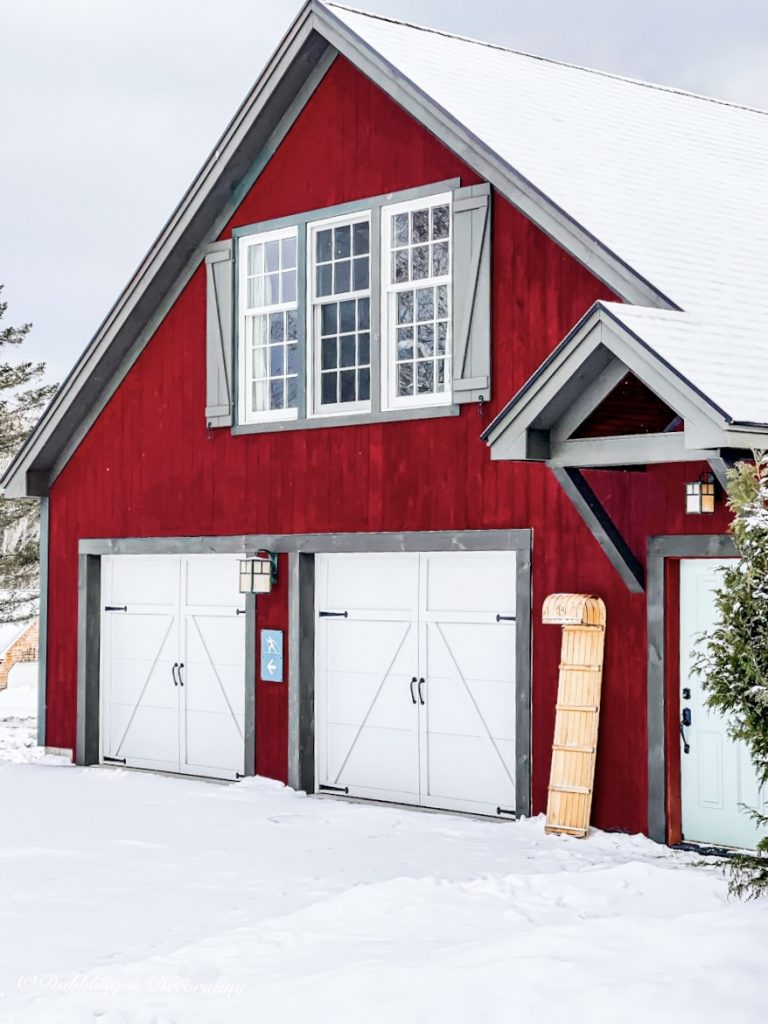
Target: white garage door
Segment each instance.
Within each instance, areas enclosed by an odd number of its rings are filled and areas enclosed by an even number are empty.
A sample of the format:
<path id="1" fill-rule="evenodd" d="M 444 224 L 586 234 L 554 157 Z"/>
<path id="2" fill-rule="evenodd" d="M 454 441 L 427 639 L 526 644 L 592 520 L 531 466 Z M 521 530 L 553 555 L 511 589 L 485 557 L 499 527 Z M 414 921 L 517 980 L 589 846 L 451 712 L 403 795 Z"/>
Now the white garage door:
<path id="1" fill-rule="evenodd" d="M 745 806 L 767 812 L 768 794 L 761 793 L 746 744 L 734 742 L 728 735 L 728 719 L 707 707 L 701 679 L 691 671 L 697 637 L 713 628 L 716 621 L 714 594 L 721 578 L 718 570 L 727 560 L 696 559 L 681 561 L 680 592 L 680 676 L 682 717 L 691 723 L 681 727 L 681 779 L 682 831 L 684 840 L 724 846 L 753 848 L 762 834 L 746 812 Z"/>
<path id="2" fill-rule="evenodd" d="M 245 640 L 243 600 L 238 588 L 237 559 L 232 555 L 148 556 L 119 555 L 102 558 L 101 729 L 102 758 L 105 762 L 212 777 L 233 778 L 244 771 Z"/>
<path id="3" fill-rule="evenodd" d="M 318 555 L 316 561 L 316 713 L 317 779 L 319 788 L 364 797 L 487 814 L 512 813 L 515 807 L 515 624 L 516 564 L 514 552 L 426 553 Z"/>

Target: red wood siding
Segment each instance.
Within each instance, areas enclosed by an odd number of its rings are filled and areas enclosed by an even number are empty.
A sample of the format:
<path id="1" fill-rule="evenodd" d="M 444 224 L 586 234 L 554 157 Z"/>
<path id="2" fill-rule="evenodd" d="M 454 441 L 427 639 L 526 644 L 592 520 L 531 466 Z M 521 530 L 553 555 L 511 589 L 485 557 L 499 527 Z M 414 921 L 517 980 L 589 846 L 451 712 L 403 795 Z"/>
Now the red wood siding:
<path id="1" fill-rule="evenodd" d="M 493 399 L 482 418 L 473 406 L 454 418 L 234 437 L 221 428 L 209 436 L 205 428 L 205 280 L 200 268 L 51 490 L 50 579 L 47 733 L 49 745 L 71 747 L 75 742 L 77 538 L 265 533 L 533 528 L 533 809 L 542 811 L 545 801 L 557 677 L 558 639 L 539 625 L 542 598 L 554 590 L 599 593 L 607 603 L 608 633 L 594 819 L 598 825 L 642 831 L 646 824 L 645 610 L 643 597 L 630 595 L 547 471 L 540 466 L 492 463 L 479 432 L 596 298 L 613 298 L 607 288 L 497 195 L 493 215 Z M 234 226 L 459 176 L 463 185 L 479 180 L 473 172 L 342 59 L 337 61 L 232 220 Z M 640 474 L 603 473 L 598 485 L 642 556 L 647 533 L 712 531 L 713 522 L 682 517 L 683 467 Z M 287 687 L 258 683 L 258 771 L 282 779 L 286 777 Z M 259 606 L 260 626 L 287 627 L 286 572 L 281 564 L 281 586 Z"/>

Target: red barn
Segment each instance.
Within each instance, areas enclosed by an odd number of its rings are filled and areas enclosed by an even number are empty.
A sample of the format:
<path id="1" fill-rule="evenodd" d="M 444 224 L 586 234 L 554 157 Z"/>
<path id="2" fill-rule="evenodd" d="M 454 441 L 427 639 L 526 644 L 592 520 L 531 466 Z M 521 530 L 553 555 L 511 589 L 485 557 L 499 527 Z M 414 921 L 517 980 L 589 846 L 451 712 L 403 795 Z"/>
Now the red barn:
<path id="1" fill-rule="evenodd" d="M 548 779 L 560 645 L 556 628 L 541 625 L 542 599 L 556 590 L 600 595 L 607 608 L 606 659 L 592 821 L 601 827 L 645 832 L 661 842 L 750 843 L 753 832 L 737 805 L 758 800 L 748 760 L 703 704 L 700 683 L 689 671 L 693 637 L 712 621 L 716 566 L 733 552 L 722 488 L 726 467 L 741 453 L 767 444 L 764 188 L 768 136 L 766 114 L 309 0 L 171 218 L 3 479 L 6 494 L 37 496 L 42 502 L 41 743 L 71 751 L 79 764 L 108 763 L 232 779 L 257 772 L 305 789 L 511 818 L 544 810 Z M 240 591 L 240 563 L 268 570 L 261 596 Z"/>

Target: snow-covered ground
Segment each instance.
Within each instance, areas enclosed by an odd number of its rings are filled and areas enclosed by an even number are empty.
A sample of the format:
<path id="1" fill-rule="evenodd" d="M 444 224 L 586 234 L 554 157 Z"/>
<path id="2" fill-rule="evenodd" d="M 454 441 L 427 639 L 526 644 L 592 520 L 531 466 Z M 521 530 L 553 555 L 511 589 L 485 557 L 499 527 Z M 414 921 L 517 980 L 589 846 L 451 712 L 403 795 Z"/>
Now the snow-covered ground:
<path id="1" fill-rule="evenodd" d="M 643 839 L 595 832 L 586 841 L 544 836 L 542 819 L 501 823 L 303 796 L 264 779 L 226 785 L 104 768 L 78 769 L 25 746 L 33 725 L 7 713 L 17 686 L 0 695 L 0 857 L 0 1024 L 297 1024 L 302 1021 L 425 1024 L 664 1022 L 763 1022 L 766 1018 L 765 951 L 768 947 L 768 903 L 729 903 L 720 871 Z"/>

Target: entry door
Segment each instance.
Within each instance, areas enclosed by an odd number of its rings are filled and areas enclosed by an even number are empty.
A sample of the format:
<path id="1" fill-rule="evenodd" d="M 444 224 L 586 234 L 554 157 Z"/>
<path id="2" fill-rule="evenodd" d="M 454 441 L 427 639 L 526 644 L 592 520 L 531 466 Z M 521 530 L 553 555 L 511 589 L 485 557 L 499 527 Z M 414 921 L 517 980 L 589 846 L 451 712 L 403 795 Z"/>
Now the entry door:
<path id="1" fill-rule="evenodd" d="M 318 555 L 316 561 L 316 716 L 317 779 L 319 788 L 358 796 L 489 814 L 515 812 L 515 622 L 516 564 L 513 552 Z"/>
<path id="2" fill-rule="evenodd" d="M 245 641 L 244 618 L 238 586 L 237 563 L 235 556 L 120 556 L 109 556 L 102 559 L 101 726 L 102 759 L 108 763 L 214 777 L 234 778 L 244 770 Z"/>
<path id="3" fill-rule="evenodd" d="M 714 593 L 720 581 L 719 567 L 728 564 L 727 560 L 695 559 L 681 561 L 680 592 L 680 654 L 681 708 L 690 710 L 691 725 L 683 728 L 690 752 L 685 754 L 681 737 L 681 772 L 682 832 L 685 840 L 722 846 L 754 848 L 761 834 L 740 805 L 765 810 L 767 800 L 760 792 L 746 745 L 734 742 L 727 734 L 728 720 L 719 713 L 707 708 L 701 679 L 691 671 L 696 638 L 716 624 Z"/>

